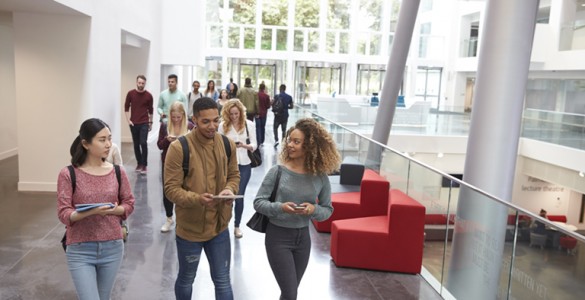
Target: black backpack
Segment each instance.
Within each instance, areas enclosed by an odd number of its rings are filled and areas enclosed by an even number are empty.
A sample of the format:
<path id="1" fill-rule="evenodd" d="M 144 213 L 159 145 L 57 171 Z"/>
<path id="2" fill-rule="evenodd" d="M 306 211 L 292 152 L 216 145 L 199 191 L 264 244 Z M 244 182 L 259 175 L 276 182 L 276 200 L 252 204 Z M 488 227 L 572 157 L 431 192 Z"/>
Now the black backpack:
<path id="1" fill-rule="evenodd" d="M 182 147 L 183 154 L 183 158 L 182 167 L 184 175 L 184 179 L 188 174 L 189 168 L 189 149 L 187 141 L 185 136 L 183 135 L 178 138 Z M 231 156 L 231 147 L 229 141 L 229 140 L 226 136 L 222 134 L 221 136 L 222 136 L 224 147 L 228 160 L 228 164 L 229 164 Z"/>
<path id="2" fill-rule="evenodd" d="M 279 115 L 284 113 L 285 107 L 284 102 L 277 94 L 277 97 L 276 95 L 272 104 L 272 111 L 275 115 Z"/>

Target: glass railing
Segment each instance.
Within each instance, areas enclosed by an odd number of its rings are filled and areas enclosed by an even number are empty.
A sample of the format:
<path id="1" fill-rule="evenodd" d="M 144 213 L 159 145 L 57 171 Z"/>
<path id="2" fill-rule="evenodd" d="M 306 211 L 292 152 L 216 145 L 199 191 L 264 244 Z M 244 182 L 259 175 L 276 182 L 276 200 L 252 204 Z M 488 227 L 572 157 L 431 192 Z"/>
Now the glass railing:
<path id="1" fill-rule="evenodd" d="M 439 110 L 434 107 L 428 105 L 422 109 L 413 108 L 414 104 L 407 107 L 396 109 L 392 126 L 391 133 L 428 135 L 467 136 L 471 122 L 471 113 L 461 113 L 463 107 L 443 107 Z M 550 143 L 578 149 L 585 150 L 585 115 L 533 109 L 524 109 L 521 137 Z M 346 126 L 359 133 L 372 132 L 377 113 L 378 107 L 370 107 L 366 104 L 359 102 L 344 101 L 337 98 L 330 98 L 330 102 L 319 98 L 315 100 L 306 109 L 336 123 Z"/>
<path id="2" fill-rule="evenodd" d="M 291 116 L 292 121 L 299 117 L 309 117 L 319 120 L 331 133 L 343 157 L 351 156 L 358 159 L 367 167 L 377 171 L 389 181 L 392 189 L 398 189 L 426 207 L 422 276 L 446 299 L 475 299 L 478 294 L 487 299 L 580 299 L 585 291 L 585 238 L 576 232 L 576 227 L 567 223 L 552 222 L 524 209 L 502 200 L 372 140 L 347 127 L 307 110 L 298 109 Z"/>
<path id="3" fill-rule="evenodd" d="M 525 109 L 523 117 L 522 137 L 533 139 L 574 148 L 585 150 L 585 115 L 532 109 Z"/>

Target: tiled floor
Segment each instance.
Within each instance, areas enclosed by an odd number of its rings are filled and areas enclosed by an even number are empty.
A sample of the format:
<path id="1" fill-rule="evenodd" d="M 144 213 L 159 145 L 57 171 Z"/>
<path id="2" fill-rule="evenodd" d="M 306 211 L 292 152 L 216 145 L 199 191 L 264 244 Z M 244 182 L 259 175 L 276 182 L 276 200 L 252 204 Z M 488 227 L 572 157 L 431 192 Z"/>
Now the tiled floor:
<path id="1" fill-rule="evenodd" d="M 17 156 L 0 161 L 0 221 L 0 299 L 76 299 L 75 290 L 66 265 L 65 256 L 59 242 L 65 228 L 56 218 L 56 193 L 25 193 L 16 191 L 18 163 Z M 146 176 L 134 174 L 135 161 L 132 154 L 131 144 L 123 144 L 122 150 L 125 163 L 136 199 L 135 211 L 129 220 L 130 236 L 125 248 L 125 258 L 114 288 L 113 299 L 174 299 L 173 287 L 177 269 L 176 250 L 173 231 L 161 234 L 160 229 L 164 219 L 159 153 L 154 143 L 150 143 L 149 172 Z M 440 299 L 439 295 L 431 288 L 421 276 L 343 268 L 338 268 L 332 263 L 329 252 L 329 234 L 318 233 L 310 225 L 313 244 L 310 264 L 299 288 L 299 299 Z M 273 277 L 266 258 L 262 235 L 244 228 L 244 238 L 238 239 L 232 238 L 232 281 L 236 299 L 278 299 L 279 289 Z M 265 162 L 261 167 L 254 169 L 247 193 L 243 220 L 249 219 L 253 212 L 251 204 L 266 170 L 274 164 L 275 158 L 271 130 L 268 130 L 266 145 L 263 149 Z M 213 299 L 213 285 L 210 279 L 208 264 L 204 261 L 200 264 L 198 275 L 195 282 L 193 299 Z"/>

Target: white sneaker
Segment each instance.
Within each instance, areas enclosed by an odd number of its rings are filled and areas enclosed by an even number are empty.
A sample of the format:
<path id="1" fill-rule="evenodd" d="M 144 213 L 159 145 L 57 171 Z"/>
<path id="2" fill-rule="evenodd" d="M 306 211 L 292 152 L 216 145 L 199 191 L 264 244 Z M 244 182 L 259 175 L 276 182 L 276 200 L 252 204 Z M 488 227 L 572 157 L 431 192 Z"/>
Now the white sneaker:
<path id="1" fill-rule="evenodd" d="M 168 232 L 170 231 L 172 226 L 174 222 L 172 218 L 173 217 L 167 217 L 166 221 L 161 228 L 161 232 Z"/>
<path id="2" fill-rule="evenodd" d="M 243 234 L 239 227 L 235 227 L 234 232 L 235 237 L 238 238 L 242 238 L 243 236 Z"/>

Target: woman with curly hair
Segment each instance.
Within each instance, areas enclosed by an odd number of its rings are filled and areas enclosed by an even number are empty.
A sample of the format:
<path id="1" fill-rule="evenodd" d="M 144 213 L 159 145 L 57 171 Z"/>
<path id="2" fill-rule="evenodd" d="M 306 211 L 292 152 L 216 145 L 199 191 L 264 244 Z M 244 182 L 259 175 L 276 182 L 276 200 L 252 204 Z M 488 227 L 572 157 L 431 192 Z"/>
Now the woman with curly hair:
<path id="1" fill-rule="evenodd" d="M 298 120 L 294 126 L 287 131 L 286 144 L 280 155 L 282 165 L 272 167 L 265 176 L 254 201 L 255 210 L 267 216 L 269 221 L 265 237 L 265 246 L 269 263 L 281 291 L 280 299 L 296 299 L 298 287 L 308 264 L 310 255 L 311 243 L 308 227 L 311 219 L 323 221 L 329 218 L 334 210 L 331 204 L 331 186 L 327 175 L 338 169 L 341 159 L 331 136 L 316 120 L 306 118 Z M 270 196 L 276 182 L 276 178 L 280 178 L 274 202 L 270 202 Z"/>
<path id="2" fill-rule="evenodd" d="M 221 115 L 221 122 L 218 131 L 231 139 L 235 142 L 237 150 L 236 151 L 238 164 L 238 168 L 240 173 L 239 195 L 245 195 L 246 188 L 251 176 L 251 163 L 247 151 L 254 151 L 257 147 L 255 124 L 251 121 L 246 119 L 246 110 L 243 104 L 237 99 L 230 99 L 223 107 Z M 244 199 L 238 197 L 235 202 L 234 234 L 236 238 L 242 238 L 243 234 L 239 226 L 241 221 L 244 207 Z"/>

